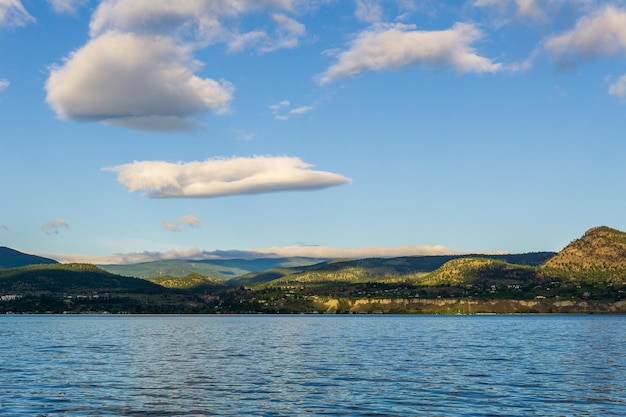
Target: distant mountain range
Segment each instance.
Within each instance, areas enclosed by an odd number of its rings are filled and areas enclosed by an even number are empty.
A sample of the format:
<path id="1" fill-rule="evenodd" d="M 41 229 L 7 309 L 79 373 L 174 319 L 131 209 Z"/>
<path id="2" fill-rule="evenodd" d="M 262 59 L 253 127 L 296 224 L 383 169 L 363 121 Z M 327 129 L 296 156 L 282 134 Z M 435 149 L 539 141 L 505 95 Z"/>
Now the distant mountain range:
<path id="1" fill-rule="evenodd" d="M 481 257 L 517 265 L 539 266 L 557 254 L 553 252 L 537 252 L 535 253 L 495 255 L 478 255 L 474 254 L 456 255 L 412 256 L 389 258 L 372 258 L 353 260 L 348 259 L 328 261 L 306 266 L 286 268 L 275 268 L 247 274 L 240 277 L 231 279 L 227 283 L 233 285 L 247 285 L 270 284 L 274 282 L 279 285 L 284 282 L 301 283 L 340 283 L 376 281 L 382 280 L 388 282 L 410 281 L 423 277 L 456 260 Z"/>
<path id="2" fill-rule="evenodd" d="M 11 268 L 34 264 L 57 264 L 55 260 L 33 255 L 23 253 L 16 250 L 5 247 L 0 247 L 0 269 Z"/>
<path id="3" fill-rule="evenodd" d="M 161 261 L 130 265 L 57 264 L 54 260 L 29 255 L 7 248 L 0 248 L 0 311 L 36 312 L 87 311 L 178 313 L 243 312 L 285 313 L 290 312 L 626 312 L 626 233 L 603 226 L 589 230 L 558 253 L 546 252 L 499 255 L 482 255 L 413 256 L 382 258 L 320 260 L 315 258 L 243 259 L 208 261 Z"/>
<path id="4" fill-rule="evenodd" d="M 280 267 L 284 268 L 311 265 L 325 261 L 326 259 L 297 257 L 279 258 L 239 259 L 215 260 L 167 260 L 121 265 L 97 265 L 102 269 L 115 274 L 145 279 L 165 277 L 183 277 L 193 273 L 211 277 L 218 281 L 224 281 L 250 273 Z"/>

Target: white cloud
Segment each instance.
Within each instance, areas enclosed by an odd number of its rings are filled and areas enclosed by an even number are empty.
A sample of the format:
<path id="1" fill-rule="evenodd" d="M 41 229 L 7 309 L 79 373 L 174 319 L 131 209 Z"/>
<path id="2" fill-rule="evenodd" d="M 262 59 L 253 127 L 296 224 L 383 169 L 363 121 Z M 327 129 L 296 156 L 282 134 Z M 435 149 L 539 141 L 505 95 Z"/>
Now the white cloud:
<path id="1" fill-rule="evenodd" d="M 284 100 L 280 102 L 269 106 L 269 109 L 273 112 L 275 120 L 288 120 L 290 115 L 301 115 L 313 110 L 314 110 L 314 106 L 302 106 L 291 108 L 291 104 L 288 100 Z"/>
<path id="2" fill-rule="evenodd" d="M 290 110 L 290 112 L 288 113 L 298 115 L 304 114 L 314 109 L 314 107 L 310 106 L 301 106 Z"/>
<path id="3" fill-rule="evenodd" d="M 544 12 L 536 0 L 476 0 L 474 4 L 477 7 L 492 7 L 497 8 L 500 12 L 504 12 L 511 7 L 515 8 L 517 14 L 521 16 L 536 19 L 543 19 L 546 17 Z"/>
<path id="4" fill-rule="evenodd" d="M 117 32 L 107 32 L 71 54 L 61 67 L 53 67 L 46 85 L 48 102 L 62 119 L 105 121 L 144 129 L 153 126 L 167 130 L 167 125 L 176 127 L 176 123 L 185 123 L 187 117 L 209 110 L 224 111 L 232 97 L 232 87 L 227 83 L 199 77 L 193 74 L 200 64 L 193 60 L 189 48 L 176 45 L 170 37 L 142 36 Z"/>
<path id="5" fill-rule="evenodd" d="M 69 229 L 69 224 L 65 220 L 61 219 L 53 219 L 42 225 L 41 228 L 42 231 L 47 234 L 58 234 L 61 229 Z"/>
<path id="6" fill-rule="evenodd" d="M 356 0 L 356 8 L 355 15 L 358 19 L 362 21 L 371 23 L 380 22 L 383 16 L 383 12 L 381 4 L 376 0 Z"/>
<path id="7" fill-rule="evenodd" d="M 283 100 L 275 104 L 269 106 L 269 108 L 273 111 L 278 111 L 286 107 L 290 106 L 290 102 L 287 100 Z"/>
<path id="8" fill-rule="evenodd" d="M 306 29 L 304 25 L 289 17 L 283 14 L 275 14 L 271 17 L 277 26 L 277 33 L 275 42 L 260 49 L 261 52 L 269 52 L 280 49 L 289 48 L 295 48 L 299 42 L 299 38 L 306 34 Z"/>
<path id="9" fill-rule="evenodd" d="M 586 59 L 626 52 L 626 10 L 618 9 L 610 4 L 602 9 L 580 18 L 573 29 L 561 35 L 548 38 L 544 44 L 545 50 L 550 53 L 559 65 L 566 66 L 574 64 L 581 58 Z"/>
<path id="10" fill-rule="evenodd" d="M 254 139 L 255 135 L 255 133 L 247 131 L 243 129 L 233 127 L 231 130 L 237 140 L 249 141 Z"/>
<path id="11" fill-rule="evenodd" d="M 189 215 L 180 217 L 176 220 L 165 221 L 162 223 L 164 229 L 169 231 L 176 232 L 181 232 L 184 225 L 188 226 L 192 228 L 197 228 L 200 226 L 200 222 L 198 218 L 192 215 Z"/>
<path id="12" fill-rule="evenodd" d="M 47 0 L 48 2 L 57 13 L 63 13 L 72 15 L 76 13 L 77 9 L 85 4 L 85 0 Z"/>
<path id="13" fill-rule="evenodd" d="M 609 94 L 612 95 L 616 96 L 620 98 L 626 98 L 626 75 L 623 75 L 614 83 L 609 87 Z"/>
<path id="14" fill-rule="evenodd" d="M 0 93 L 1 93 L 6 89 L 9 87 L 10 83 L 7 79 L 4 79 L 0 78 Z"/>
<path id="15" fill-rule="evenodd" d="M 292 10 L 291 0 L 213 0 L 209 1 L 197 0 L 104 0 L 95 12 L 90 25 L 90 33 L 94 37 L 111 30 L 137 33 L 166 35 L 188 40 L 200 46 L 204 46 L 218 42 L 232 43 L 231 47 L 232 51 L 240 50 L 243 46 L 256 43 L 251 38 L 262 38 L 272 43 L 268 35 L 262 31 L 251 31 L 252 35 L 239 33 L 236 25 L 229 27 L 224 25 L 222 20 L 232 20 L 241 15 L 255 11 Z"/>
<path id="16" fill-rule="evenodd" d="M 58 261 L 63 263 L 76 262 L 98 264 L 126 264 L 164 260 L 186 259 L 191 260 L 247 259 L 293 257 L 328 258 L 332 259 L 343 258 L 356 258 L 415 256 L 448 255 L 461 253 L 444 246 L 438 245 L 423 245 L 419 246 L 379 247 L 339 248 L 320 246 L 297 246 L 277 247 L 243 250 L 222 250 L 208 251 L 197 248 L 192 248 L 184 250 L 171 250 L 163 252 L 151 251 L 128 253 L 122 253 L 109 256 L 95 256 L 76 254 L 38 254 Z"/>
<path id="17" fill-rule="evenodd" d="M 239 34 L 228 41 L 228 52 L 234 53 L 242 51 L 250 47 L 265 43 L 267 43 L 269 37 L 267 33 L 259 30 L 255 30 L 247 33 Z"/>
<path id="18" fill-rule="evenodd" d="M 412 256 L 439 255 L 450 254 L 455 252 L 444 246 L 437 245 L 433 246 L 427 245 L 423 246 L 380 247 L 339 248 L 320 246 L 299 246 L 275 247 L 260 249 L 250 249 L 251 252 L 271 257 L 302 257 L 325 258 L 358 258 L 381 257 Z"/>
<path id="19" fill-rule="evenodd" d="M 268 53 L 279 49 L 294 48 L 298 46 L 300 37 L 305 35 L 306 30 L 304 25 L 289 17 L 283 14 L 273 14 L 272 19 L 276 26 L 276 31 L 274 36 L 270 36 L 267 32 L 260 30 L 256 30 L 244 33 L 234 35 L 228 42 L 228 52 L 239 52 L 248 48 L 255 48 L 260 53 Z"/>
<path id="20" fill-rule="evenodd" d="M 178 222 L 170 221 L 164 221 L 163 224 L 163 228 L 168 231 L 175 232 L 179 232 L 182 230 L 180 224 L 176 223 Z"/>
<path id="21" fill-rule="evenodd" d="M 180 222 L 193 228 L 196 228 L 200 226 L 200 222 L 198 218 L 192 215 L 186 215 L 188 216 L 183 216 L 179 218 Z"/>
<path id="22" fill-rule="evenodd" d="M 457 23 L 451 29 L 439 31 L 416 31 L 414 25 L 395 24 L 391 25 L 377 25 L 359 34 L 352 44 L 349 49 L 339 54 L 337 63 L 328 68 L 326 72 L 318 76 L 318 82 L 323 85 L 345 77 L 355 76 L 367 71 L 377 71 L 414 65 L 421 65 L 455 70 L 461 73 L 472 72 L 480 73 L 485 72 L 496 72 L 503 69 L 501 64 L 494 63 L 489 59 L 475 54 L 470 45 L 482 37 L 482 32 L 472 24 Z"/>
<path id="23" fill-rule="evenodd" d="M 103 171 L 116 172 L 120 183 L 131 192 L 144 191 L 149 198 L 207 198 L 245 194 L 253 194 L 283 191 L 322 189 L 351 182 L 349 178 L 333 173 L 310 170 L 311 166 L 298 158 L 292 157 L 255 156 L 250 158 L 238 157 L 181 163 L 173 163 L 161 161 L 137 161 L 127 164 L 103 169 Z"/>
<path id="24" fill-rule="evenodd" d="M 178 0 L 103 0 L 94 12 L 90 24 L 90 40 L 81 48 L 71 53 L 61 65 L 53 66 L 46 84 L 48 103 L 62 119 L 95 121 L 138 129 L 165 131 L 184 130 L 194 127 L 193 118 L 211 110 L 223 114 L 228 108 L 234 89 L 230 83 L 197 76 L 202 64 L 193 58 L 195 52 L 217 42 L 226 43 L 233 52 L 254 44 L 260 52 L 296 46 L 305 29 L 302 24 L 279 12 L 292 10 L 291 0 Z M 274 13 L 269 15 L 276 26 L 276 33 L 272 36 L 260 30 L 239 34 L 237 17 L 254 11 Z M 49 0 L 59 11 L 74 8 L 83 0 Z"/>
<path id="25" fill-rule="evenodd" d="M 0 27 L 4 26 L 13 27 L 25 26 L 29 23 L 35 22 L 35 20 L 25 9 L 20 0 L 0 0 Z"/>

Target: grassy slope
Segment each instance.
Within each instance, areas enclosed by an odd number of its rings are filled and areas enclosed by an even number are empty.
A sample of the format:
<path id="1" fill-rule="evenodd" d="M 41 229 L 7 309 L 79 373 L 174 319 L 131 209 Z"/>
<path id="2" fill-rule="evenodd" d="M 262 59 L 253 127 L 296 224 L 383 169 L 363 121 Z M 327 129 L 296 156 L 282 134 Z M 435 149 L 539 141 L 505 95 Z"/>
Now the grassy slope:
<path id="1" fill-rule="evenodd" d="M 221 282 L 209 277 L 196 273 L 192 273 L 182 277 L 172 277 L 168 276 L 162 277 L 150 278 L 148 281 L 167 288 L 198 291 L 216 289 L 224 286 Z"/>
<path id="2" fill-rule="evenodd" d="M 604 226 L 590 229 L 579 239 L 573 241 L 554 257 L 548 261 L 540 268 L 541 272 L 549 276 L 576 282 L 606 282 L 616 284 L 626 284 L 626 233 Z"/>

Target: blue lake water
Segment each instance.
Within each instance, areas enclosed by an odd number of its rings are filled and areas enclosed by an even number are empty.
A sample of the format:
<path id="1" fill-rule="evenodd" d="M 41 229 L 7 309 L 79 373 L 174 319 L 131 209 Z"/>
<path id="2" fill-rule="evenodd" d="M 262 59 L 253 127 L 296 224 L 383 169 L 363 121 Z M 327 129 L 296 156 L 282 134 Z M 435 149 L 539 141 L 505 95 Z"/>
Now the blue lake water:
<path id="1" fill-rule="evenodd" d="M 626 316 L 554 316 L 0 316 L 0 416 L 210 416 L 214 415 L 285 416 L 626 416 Z"/>

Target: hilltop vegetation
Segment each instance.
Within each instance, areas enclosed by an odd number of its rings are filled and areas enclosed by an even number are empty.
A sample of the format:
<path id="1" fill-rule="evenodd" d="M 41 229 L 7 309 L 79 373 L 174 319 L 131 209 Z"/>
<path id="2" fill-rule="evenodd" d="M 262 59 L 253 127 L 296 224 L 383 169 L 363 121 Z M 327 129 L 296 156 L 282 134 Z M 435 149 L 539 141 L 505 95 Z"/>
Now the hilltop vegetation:
<path id="1" fill-rule="evenodd" d="M 535 268 L 530 266 L 512 264 L 498 260 L 486 258 L 475 258 L 462 258 L 450 261 L 435 271 L 419 279 L 419 284 L 425 286 L 462 286 L 475 285 L 481 288 L 490 288 L 493 286 L 524 287 L 540 284 L 543 280 L 539 278 Z"/>
<path id="2" fill-rule="evenodd" d="M 626 312 L 626 234 L 607 227 L 592 228 L 557 254 L 546 252 L 506 255 L 460 255 L 403 257 L 394 258 L 342 259 L 288 266 L 289 261 L 268 260 L 264 265 L 272 267 L 225 280 L 194 272 L 179 276 L 155 276 L 144 279 L 126 277 L 110 273 L 92 265 L 78 264 L 35 265 L 0 271 L 0 311 L 52 312 L 73 311 L 225 313 L 303 313 L 322 312 L 343 313 L 526 312 Z M 241 265 L 242 260 L 235 260 L 229 266 Z M 255 259 L 251 265 L 257 267 L 263 263 Z"/>
<path id="3" fill-rule="evenodd" d="M 605 282 L 615 284 L 626 284 L 626 233 L 607 227 L 597 227 L 589 230 L 579 239 L 572 242 L 540 268 L 545 275 L 573 282 L 580 283 Z"/>
<path id="4" fill-rule="evenodd" d="M 410 256 L 390 258 L 370 258 L 354 260 L 349 259 L 333 260 L 303 267 L 279 268 L 249 274 L 227 281 L 227 284 L 238 285 L 248 285 L 292 283 L 352 283 L 376 281 L 389 283 L 396 282 L 415 282 L 452 260 L 477 257 L 482 256 L 516 265 L 539 266 L 556 254 L 550 252 L 538 252 L 534 253 L 497 255 L 448 255 L 426 256 Z"/>
<path id="5" fill-rule="evenodd" d="M 223 286 L 223 283 L 214 279 L 213 278 L 196 273 L 192 273 L 182 277 L 173 277 L 169 276 L 150 278 L 148 281 L 166 288 L 175 289 L 193 290 L 199 292 L 218 288 Z"/>

